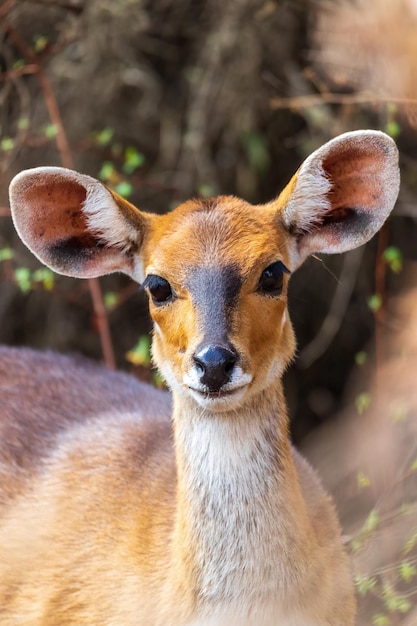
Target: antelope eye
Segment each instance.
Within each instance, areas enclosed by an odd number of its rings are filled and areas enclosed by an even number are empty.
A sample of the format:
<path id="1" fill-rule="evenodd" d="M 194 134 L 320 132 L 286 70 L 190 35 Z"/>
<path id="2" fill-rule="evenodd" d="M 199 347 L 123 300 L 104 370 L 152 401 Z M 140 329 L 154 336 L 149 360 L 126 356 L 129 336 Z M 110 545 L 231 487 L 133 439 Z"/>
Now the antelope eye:
<path id="1" fill-rule="evenodd" d="M 281 261 L 277 261 L 266 268 L 262 273 L 259 281 L 258 290 L 262 294 L 270 296 L 277 296 L 281 294 L 283 286 L 283 281 L 284 273 L 290 273 L 289 271 Z"/>
<path id="2" fill-rule="evenodd" d="M 153 301 L 156 305 L 164 304 L 172 300 L 173 294 L 171 287 L 168 281 L 163 278 L 159 276 L 150 274 L 148 275 L 143 283 L 143 287 L 147 289 L 150 294 Z"/>

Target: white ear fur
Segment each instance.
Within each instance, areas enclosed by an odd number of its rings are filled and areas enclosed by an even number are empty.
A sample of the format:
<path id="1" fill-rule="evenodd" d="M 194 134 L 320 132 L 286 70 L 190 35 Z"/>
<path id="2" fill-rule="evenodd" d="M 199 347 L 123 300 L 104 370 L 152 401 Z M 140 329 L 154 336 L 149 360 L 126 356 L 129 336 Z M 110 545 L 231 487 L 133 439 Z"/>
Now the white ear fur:
<path id="1" fill-rule="evenodd" d="M 315 224 L 330 210 L 331 206 L 328 195 L 331 190 L 332 185 L 325 171 L 321 160 L 315 151 L 304 162 L 300 168 L 290 197 L 283 211 L 284 224 L 287 228 L 291 229 L 294 223 L 294 216 L 297 215 L 297 224 L 303 224 L 303 229 L 306 233 L 314 229 Z"/>
<path id="2" fill-rule="evenodd" d="M 102 183 L 89 176 L 73 172 L 83 182 L 87 192 L 86 199 L 84 204 L 83 211 L 87 218 L 88 227 L 95 235 L 100 237 L 105 242 L 107 247 L 117 249 L 124 253 L 129 253 L 132 243 L 138 241 L 137 222 L 129 221 L 115 200 L 115 196 Z M 143 264 L 139 255 L 133 255 L 132 260 L 133 265 L 131 271 L 126 272 L 139 283 L 143 282 L 144 278 Z M 125 200 L 124 205 L 129 205 Z M 143 238 L 141 233 L 139 239 Z"/>
<path id="3" fill-rule="evenodd" d="M 398 194 L 400 181 L 398 162 L 398 151 L 392 139 L 383 132 L 363 130 L 343 134 L 330 141 L 311 154 L 303 163 L 292 181 L 282 195 L 286 196 L 286 202 L 281 212 L 284 225 L 296 238 L 296 264 L 300 264 L 308 254 L 315 252 L 336 253 L 352 249 L 368 241 L 381 227 L 393 208 Z"/>
<path id="4" fill-rule="evenodd" d="M 14 224 L 19 235 L 32 252 L 44 263 L 59 273 L 80 277 L 93 277 L 116 271 L 123 271 L 140 282 L 143 278 L 140 257 L 136 252 L 144 233 L 140 232 L 144 219 L 143 214 L 92 177 L 59 167 L 41 167 L 23 171 L 14 177 L 10 185 L 10 203 Z"/>
<path id="5" fill-rule="evenodd" d="M 102 238 L 109 247 L 114 247 L 124 251 L 130 242 L 135 240 L 137 234 L 132 223 L 125 219 L 113 197 L 109 190 L 103 185 L 91 177 L 73 172 L 75 174 L 74 179 L 81 181 L 86 190 L 86 197 L 83 208 L 83 211 L 87 219 L 88 226 L 91 231 Z"/>

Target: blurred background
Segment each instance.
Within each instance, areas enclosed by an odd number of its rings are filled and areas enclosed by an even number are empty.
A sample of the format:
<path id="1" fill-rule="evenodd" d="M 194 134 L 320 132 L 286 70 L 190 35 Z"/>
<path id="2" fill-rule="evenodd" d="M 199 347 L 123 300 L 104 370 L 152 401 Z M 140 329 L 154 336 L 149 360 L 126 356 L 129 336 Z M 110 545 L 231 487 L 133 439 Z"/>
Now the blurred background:
<path id="1" fill-rule="evenodd" d="M 314 149 L 341 132 L 363 128 L 383 129 L 397 141 L 401 154 L 402 188 L 394 213 L 379 235 L 365 247 L 334 258 L 310 258 L 291 280 L 290 311 L 298 339 L 298 356 L 285 381 L 294 440 L 316 467 L 335 498 L 352 558 L 359 602 L 358 624 L 416 626 L 417 622 L 417 269 L 417 0 L 84 0 L 5 0 L 0 6 L 0 342 L 84 354 L 159 385 L 163 382 L 150 370 L 149 323 L 145 298 L 139 287 L 120 275 L 84 282 L 56 276 L 37 262 L 18 240 L 9 215 L 7 188 L 14 173 L 31 166 L 58 165 L 77 169 L 100 179 L 142 209 L 163 213 L 190 197 L 233 193 L 255 204 L 277 196 L 302 161 Z"/>

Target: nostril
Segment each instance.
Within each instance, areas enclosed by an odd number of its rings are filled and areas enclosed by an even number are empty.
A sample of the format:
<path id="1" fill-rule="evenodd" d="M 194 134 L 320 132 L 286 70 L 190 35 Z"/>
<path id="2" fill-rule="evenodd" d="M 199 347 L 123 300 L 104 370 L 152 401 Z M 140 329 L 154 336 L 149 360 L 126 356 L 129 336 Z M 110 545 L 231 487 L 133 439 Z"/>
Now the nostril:
<path id="1" fill-rule="evenodd" d="M 235 366 L 238 359 L 236 352 L 222 346 L 208 345 L 198 350 L 193 358 L 195 366 L 200 382 L 208 387 L 212 391 L 219 391 L 221 387 L 230 381 Z"/>
<path id="2" fill-rule="evenodd" d="M 195 357 L 194 356 L 194 361 L 197 372 L 199 376 L 201 376 L 203 375 L 205 370 L 203 365 L 199 359 Z"/>
<path id="3" fill-rule="evenodd" d="M 236 363 L 236 359 L 230 359 L 225 365 L 225 370 L 226 374 L 230 376 L 231 375 L 233 370 Z"/>

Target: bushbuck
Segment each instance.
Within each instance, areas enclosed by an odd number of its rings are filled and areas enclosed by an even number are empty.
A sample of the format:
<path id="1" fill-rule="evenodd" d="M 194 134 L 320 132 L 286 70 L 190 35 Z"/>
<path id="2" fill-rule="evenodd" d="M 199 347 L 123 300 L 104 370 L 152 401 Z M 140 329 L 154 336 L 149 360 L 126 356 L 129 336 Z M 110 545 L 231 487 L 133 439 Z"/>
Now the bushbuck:
<path id="1" fill-rule="evenodd" d="M 314 471 L 290 445 L 281 378 L 295 352 L 295 340 L 287 309 L 288 278 L 310 253 L 339 253 L 363 244 L 381 227 L 395 203 L 399 186 L 398 153 L 393 140 L 379 131 L 356 131 L 334 138 L 309 156 L 277 199 L 258 207 L 232 196 L 192 199 L 164 216 L 142 212 L 92 177 L 58 167 L 40 167 L 17 174 L 10 186 L 11 211 L 17 231 L 33 253 L 55 272 L 78 277 L 97 277 L 115 271 L 124 272 L 143 285 L 147 293 L 154 326 L 152 355 L 173 396 L 81 359 L 23 349 L 3 348 L 0 352 L 0 626 L 353 626 L 355 605 L 350 569 L 334 507 Z"/>

